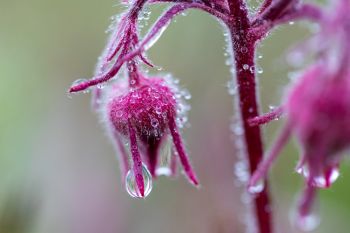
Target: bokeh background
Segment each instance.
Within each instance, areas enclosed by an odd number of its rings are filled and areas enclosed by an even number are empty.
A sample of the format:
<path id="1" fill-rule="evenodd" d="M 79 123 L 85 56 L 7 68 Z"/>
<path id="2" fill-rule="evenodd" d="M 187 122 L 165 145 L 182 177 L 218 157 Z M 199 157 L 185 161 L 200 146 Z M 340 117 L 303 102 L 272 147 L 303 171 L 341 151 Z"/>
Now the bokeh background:
<path id="1" fill-rule="evenodd" d="M 191 91 L 190 127 L 184 131 L 187 147 L 202 184 L 200 191 L 193 188 L 182 175 L 176 180 L 161 178 L 155 182 L 151 195 L 145 200 L 136 200 L 129 197 L 122 186 L 114 150 L 96 116 L 90 109 L 90 94 L 83 94 L 68 98 L 66 92 L 71 83 L 78 78 L 91 76 L 98 57 L 108 36 L 104 32 L 109 24 L 109 17 L 119 12 L 121 8 L 116 0 L 93 1 L 73 0 L 47 1 L 43 0 L 0 0 L 0 233 L 183 233 L 243 233 L 245 228 L 246 205 L 242 186 L 237 185 L 237 179 L 234 174 L 234 165 L 237 160 L 233 134 L 230 129 L 234 112 L 232 96 L 227 93 L 227 83 L 230 79 L 229 67 L 225 63 L 226 46 L 221 25 L 207 14 L 192 10 L 185 16 L 179 16 L 149 53 L 149 57 L 166 72 L 170 72 L 181 80 L 181 85 Z M 259 46 L 259 54 L 264 56 L 258 61 L 264 72 L 259 75 L 262 109 L 265 113 L 270 107 L 278 105 L 289 82 L 288 75 L 293 69 L 286 61 L 286 49 L 310 35 L 310 27 L 304 21 L 277 29 Z M 299 232 L 289 222 L 290 212 L 302 187 L 302 178 L 293 171 L 298 157 L 298 150 L 295 143 L 291 142 L 276 163 L 270 176 L 276 228 L 281 233 Z M 320 226 L 313 232 L 326 233 L 347 233 L 349 228 L 350 204 L 349 186 L 350 174 L 349 162 L 345 161 L 341 169 L 341 176 L 331 189 L 320 192 L 319 213 L 322 219 Z M 268 148 L 284 119 L 264 127 L 265 143 Z M 164 6 L 152 7 L 152 19 L 159 15 Z"/>

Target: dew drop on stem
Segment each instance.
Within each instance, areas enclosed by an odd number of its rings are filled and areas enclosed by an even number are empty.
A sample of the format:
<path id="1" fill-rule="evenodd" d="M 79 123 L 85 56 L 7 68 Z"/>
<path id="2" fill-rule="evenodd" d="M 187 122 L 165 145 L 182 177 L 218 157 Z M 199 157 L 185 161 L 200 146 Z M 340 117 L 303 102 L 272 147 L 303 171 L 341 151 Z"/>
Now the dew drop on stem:
<path id="1" fill-rule="evenodd" d="M 264 179 L 262 178 L 258 180 L 254 185 L 250 185 L 248 188 L 248 192 L 251 194 L 256 194 L 262 192 L 264 188 Z"/>

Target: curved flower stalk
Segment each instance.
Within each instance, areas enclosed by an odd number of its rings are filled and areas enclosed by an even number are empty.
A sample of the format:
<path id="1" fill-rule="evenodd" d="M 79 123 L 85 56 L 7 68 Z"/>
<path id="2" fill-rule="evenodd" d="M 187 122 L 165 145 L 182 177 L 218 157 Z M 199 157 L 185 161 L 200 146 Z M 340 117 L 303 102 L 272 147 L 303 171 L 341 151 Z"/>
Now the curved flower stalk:
<path id="1" fill-rule="evenodd" d="M 269 169 L 290 137 L 292 133 L 296 136 L 301 147 L 301 156 L 296 171 L 305 177 L 305 189 L 299 201 L 297 224 L 302 228 L 309 228 L 312 214 L 312 205 L 318 188 L 329 188 L 339 175 L 339 166 L 343 153 L 350 148 L 350 61 L 348 52 L 350 47 L 348 42 L 350 38 L 350 18 L 348 14 L 350 7 L 350 1 L 340 1 L 334 11 L 327 16 L 323 18 L 322 31 L 315 39 L 320 44 L 315 52 L 318 57 L 318 62 L 304 72 L 294 86 L 290 88 L 283 105 L 283 110 L 286 116 L 286 123 L 266 157 L 250 180 L 250 187 L 253 188 L 265 178 Z M 252 124 L 266 123 L 270 119 L 269 114 L 251 120 Z"/>
<path id="2" fill-rule="evenodd" d="M 147 176 L 157 176 L 157 162 L 159 158 L 159 151 L 166 137 L 171 135 L 175 149 L 189 179 L 197 186 L 198 181 L 188 161 L 178 129 L 178 114 L 176 110 L 180 104 L 173 89 L 161 78 L 146 78 L 140 71 L 141 62 L 149 66 L 154 66 L 144 57 L 147 50 L 154 44 L 176 15 L 189 9 L 198 9 L 208 13 L 222 22 L 230 37 L 229 46 L 232 50 L 233 65 L 238 91 L 238 107 L 245 147 L 245 153 L 249 166 L 250 173 L 255 172 L 262 158 L 263 152 L 263 145 L 259 125 L 282 115 L 282 109 L 259 118 L 258 94 L 256 90 L 255 57 L 256 46 L 273 28 L 290 20 L 306 19 L 318 22 L 323 22 L 323 13 L 317 6 L 306 4 L 299 0 L 264 0 L 256 14 L 249 15 L 246 1 L 242 0 L 135 0 L 130 2 L 129 8 L 119 17 L 119 21 L 111 35 L 105 50 L 99 60 L 99 64 L 93 78 L 89 80 L 81 80 L 73 84 L 69 91 L 76 92 L 93 89 L 93 100 L 94 108 L 102 112 L 108 129 L 121 157 L 122 174 L 136 183 L 131 188 L 135 196 L 141 197 L 146 196 Z M 273 232 L 271 217 L 272 213 L 268 185 L 266 184 L 259 193 L 252 196 L 256 221 L 257 231 L 261 233 L 269 233 Z M 138 31 L 138 18 L 147 4 L 173 3 L 158 19 L 143 38 L 139 38 Z M 165 116 L 157 115 L 158 104 L 163 105 L 161 109 Z M 121 69 L 126 70 L 127 77 L 117 74 Z M 111 84 L 101 90 L 101 88 L 108 80 Z M 123 146 L 126 140 L 129 144 L 129 149 Z M 129 156 L 133 159 L 130 166 Z M 131 166 L 133 171 L 127 172 Z M 130 149 L 131 156 L 127 155 Z M 156 92 L 160 97 L 155 97 Z"/>

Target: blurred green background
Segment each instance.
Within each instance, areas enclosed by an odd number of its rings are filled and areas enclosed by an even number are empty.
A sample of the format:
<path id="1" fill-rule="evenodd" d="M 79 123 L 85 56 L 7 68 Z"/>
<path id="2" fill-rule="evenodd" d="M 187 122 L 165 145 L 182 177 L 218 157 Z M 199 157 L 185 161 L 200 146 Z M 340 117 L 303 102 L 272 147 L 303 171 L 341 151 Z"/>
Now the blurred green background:
<path id="1" fill-rule="evenodd" d="M 246 209 L 242 196 L 243 188 L 235 183 L 234 166 L 237 159 L 230 126 L 234 112 L 232 98 L 227 91 L 227 83 L 230 79 L 229 67 L 225 65 L 225 43 L 221 24 L 208 15 L 194 10 L 186 16 L 179 16 L 149 53 L 149 57 L 166 72 L 170 72 L 181 80 L 180 84 L 192 92 L 190 119 L 191 126 L 184 131 L 187 147 L 203 187 L 197 191 L 181 176 L 176 180 L 160 178 L 156 181 L 151 195 L 145 200 L 133 200 L 126 194 L 119 179 L 119 169 L 112 146 L 99 123 L 96 115 L 90 110 L 90 94 L 83 94 L 68 98 L 65 91 L 76 78 L 91 77 L 98 57 L 104 46 L 107 36 L 104 32 L 109 24 L 109 17 L 119 12 L 122 7 L 114 0 L 94 1 L 72 0 L 51 1 L 39 0 L 0 0 L 0 221 L 0 233 L 176 233 L 208 232 L 213 233 L 244 233 Z M 264 57 L 258 61 L 265 71 L 259 76 L 262 110 L 267 112 L 270 105 L 278 105 L 289 82 L 287 73 L 292 70 L 286 63 L 286 50 L 293 44 L 309 35 L 309 28 L 302 22 L 276 29 L 261 45 L 258 52 Z M 298 157 L 298 150 L 295 143 L 291 142 L 275 165 L 271 174 L 271 191 L 273 196 L 276 231 L 286 233 L 299 232 L 289 222 L 289 214 L 302 187 L 302 178 L 293 171 Z M 349 228 L 350 202 L 347 185 L 350 178 L 349 162 L 344 162 L 341 171 L 341 176 L 331 189 L 320 192 L 319 213 L 322 219 L 321 226 L 313 232 L 328 233 L 347 233 Z M 264 128 L 266 146 L 268 147 L 282 123 L 283 119 Z M 152 7 L 154 17 L 158 15 L 163 7 Z"/>

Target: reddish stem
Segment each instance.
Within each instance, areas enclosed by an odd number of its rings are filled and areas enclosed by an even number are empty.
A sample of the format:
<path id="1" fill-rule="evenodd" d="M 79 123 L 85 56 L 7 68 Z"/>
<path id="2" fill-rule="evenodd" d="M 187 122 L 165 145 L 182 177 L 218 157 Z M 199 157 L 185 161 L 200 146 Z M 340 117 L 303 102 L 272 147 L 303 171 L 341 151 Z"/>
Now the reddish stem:
<path id="1" fill-rule="evenodd" d="M 247 39 L 243 39 L 243 38 L 235 41 L 234 49 L 237 74 L 237 81 L 239 93 L 239 106 L 245 134 L 244 135 L 246 149 L 250 167 L 250 174 L 253 174 L 257 168 L 263 157 L 263 148 L 261 134 L 259 126 L 250 126 L 249 119 L 258 116 L 258 106 L 256 92 L 255 74 L 251 72 L 249 68 L 248 69 L 242 68 L 247 66 L 251 67 L 254 66 L 255 47 L 254 43 L 248 42 L 247 44 Z M 258 228 L 260 233 L 272 233 L 271 212 L 270 200 L 267 181 L 265 181 L 265 186 L 263 191 L 255 196 L 254 195 L 256 218 L 257 216 Z M 245 53 L 241 52 L 245 50 Z"/>
<path id="2" fill-rule="evenodd" d="M 263 115 L 257 116 L 251 119 L 249 119 L 249 122 L 250 126 L 255 126 L 269 123 L 270 122 L 273 120 L 275 120 L 282 116 L 283 112 L 283 108 L 282 107 L 278 107 L 272 111 Z"/>
<path id="3" fill-rule="evenodd" d="M 229 26 L 230 32 L 231 32 L 232 44 L 236 69 L 236 76 L 239 94 L 239 108 L 242 121 L 242 125 L 244 129 L 244 138 L 246 147 L 246 151 L 250 167 L 250 174 L 254 173 L 263 157 L 263 147 L 260 129 L 259 126 L 250 126 L 249 120 L 257 116 L 258 116 L 258 105 L 256 93 L 256 89 L 255 72 L 251 72 L 255 66 L 255 48 L 256 40 L 249 38 L 250 24 L 246 7 L 242 0 L 235 1 L 231 1 L 230 8 L 231 14 L 238 19 Z M 272 233 L 271 208 L 267 181 L 265 181 L 265 186 L 263 191 L 253 197 L 255 205 L 255 213 L 257 221 L 257 228 L 259 233 Z"/>

